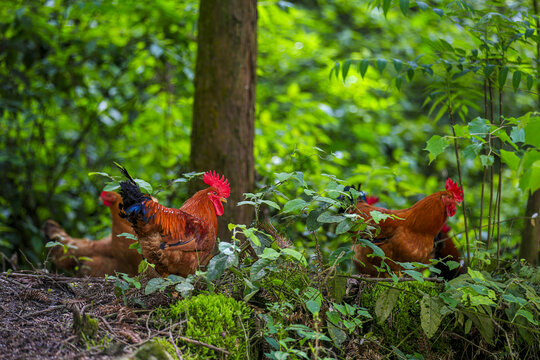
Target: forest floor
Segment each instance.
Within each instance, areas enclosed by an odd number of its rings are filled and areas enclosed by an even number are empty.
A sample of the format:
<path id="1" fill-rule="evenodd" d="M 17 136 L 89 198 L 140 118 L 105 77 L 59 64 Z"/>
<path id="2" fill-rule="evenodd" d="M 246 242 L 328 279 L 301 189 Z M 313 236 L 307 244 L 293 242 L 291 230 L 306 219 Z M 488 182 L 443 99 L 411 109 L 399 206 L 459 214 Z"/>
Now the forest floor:
<path id="1" fill-rule="evenodd" d="M 142 345 L 158 335 L 168 335 L 166 331 L 155 329 L 152 325 L 151 310 L 139 310 L 124 306 L 121 298 L 117 299 L 114 293 L 114 280 L 101 278 L 76 278 L 57 275 L 39 271 L 0 273 L 0 359 L 103 359 L 123 357 L 128 358 Z M 167 304 L 170 300 L 162 294 L 156 292 L 150 296 L 139 297 L 148 309 Z M 97 327 L 84 321 L 84 314 L 98 321 Z M 92 336 L 92 332 L 97 332 L 100 336 Z"/>

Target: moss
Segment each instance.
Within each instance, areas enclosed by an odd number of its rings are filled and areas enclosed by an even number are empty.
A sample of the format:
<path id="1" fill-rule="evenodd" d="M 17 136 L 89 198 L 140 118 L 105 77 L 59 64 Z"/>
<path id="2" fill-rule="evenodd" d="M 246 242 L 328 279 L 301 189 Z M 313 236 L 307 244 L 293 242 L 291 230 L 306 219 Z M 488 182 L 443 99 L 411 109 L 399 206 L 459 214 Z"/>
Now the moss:
<path id="1" fill-rule="evenodd" d="M 182 300 L 170 306 L 170 316 L 174 321 L 186 320 L 183 335 L 189 338 L 219 347 L 230 352 L 228 359 L 243 359 L 248 357 L 249 343 L 251 309 L 245 303 L 220 294 L 212 295 L 202 294 L 191 298 Z M 178 343 L 182 346 L 182 352 L 187 358 L 216 359 L 222 358 L 221 354 L 205 347 L 189 344 Z"/>
<path id="2" fill-rule="evenodd" d="M 73 314 L 73 332 L 83 339 L 89 339 L 93 338 L 97 335 L 98 329 L 98 321 L 87 314 L 81 314 L 78 310 L 74 308 L 72 312 Z"/>

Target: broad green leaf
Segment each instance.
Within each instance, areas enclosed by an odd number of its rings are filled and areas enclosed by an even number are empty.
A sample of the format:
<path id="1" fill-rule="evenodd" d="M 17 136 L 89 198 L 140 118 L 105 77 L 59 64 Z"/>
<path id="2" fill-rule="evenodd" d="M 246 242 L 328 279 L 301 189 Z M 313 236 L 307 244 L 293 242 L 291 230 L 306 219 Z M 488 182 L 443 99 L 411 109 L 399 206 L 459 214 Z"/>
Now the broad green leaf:
<path id="1" fill-rule="evenodd" d="M 486 135 L 489 131 L 490 130 L 490 126 L 488 120 L 485 119 L 480 117 L 477 117 L 468 124 L 470 134 L 473 135 L 478 135 L 482 137 Z"/>
<path id="2" fill-rule="evenodd" d="M 103 191 L 114 191 L 120 188 L 120 184 L 119 181 L 112 181 L 114 182 L 109 182 L 103 189 Z"/>
<path id="3" fill-rule="evenodd" d="M 491 318 L 487 316 L 478 314 L 468 313 L 464 314 L 472 321 L 475 326 L 479 331 L 484 338 L 489 344 L 493 344 L 493 323 Z"/>
<path id="4" fill-rule="evenodd" d="M 431 163 L 436 157 L 442 153 L 449 144 L 447 139 L 442 137 L 438 135 L 434 135 L 427 141 L 427 145 L 425 149 L 423 149 L 429 152 L 429 159 L 430 159 L 429 163 Z"/>
<path id="5" fill-rule="evenodd" d="M 427 3 L 418 1 L 416 3 L 419 8 L 424 11 L 428 9 L 429 7 L 429 5 Z"/>
<path id="6" fill-rule="evenodd" d="M 460 265 L 460 263 L 452 260 L 448 261 L 447 261 L 444 263 L 448 266 L 449 270 L 453 270 L 459 267 Z"/>
<path id="7" fill-rule="evenodd" d="M 287 180 L 293 176 L 295 174 L 293 173 L 276 173 L 275 175 L 277 179 L 279 182 L 283 182 Z"/>
<path id="8" fill-rule="evenodd" d="M 348 232 L 351 228 L 353 224 L 351 220 L 349 219 L 345 219 L 345 220 L 340 222 L 337 226 L 335 231 L 336 235 L 339 235 Z"/>
<path id="9" fill-rule="evenodd" d="M 387 14 L 392 2 L 392 0 L 383 0 L 382 6 L 384 15 L 386 19 Z"/>
<path id="10" fill-rule="evenodd" d="M 342 74 L 343 80 L 346 80 L 351 64 L 351 60 L 349 59 L 344 62 L 342 70 Z"/>
<path id="11" fill-rule="evenodd" d="M 387 60 L 385 59 L 377 59 L 376 62 L 376 66 L 378 71 L 381 73 L 383 72 L 386 66 L 387 62 Z"/>
<path id="12" fill-rule="evenodd" d="M 513 74 L 512 81 L 512 85 L 515 91 L 518 89 L 521 81 L 521 76 L 522 74 L 520 70 L 516 70 Z"/>
<path id="13" fill-rule="evenodd" d="M 359 72 L 362 78 L 364 78 L 365 75 L 369 66 L 369 60 L 365 59 L 361 61 L 358 66 Z"/>
<path id="14" fill-rule="evenodd" d="M 393 64 L 396 71 L 397 72 L 399 73 L 401 70 L 403 66 L 403 62 L 401 60 L 397 59 L 392 59 Z M 408 4 L 408 0 L 404 0 L 407 1 Z"/>
<path id="15" fill-rule="evenodd" d="M 313 300 L 309 300 L 306 302 L 306 306 L 309 311 L 313 314 L 317 314 L 320 312 L 321 306 L 321 302 L 319 301 Z"/>
<path id="16" fill-rule="evenodd" d="M 500 150 L 501 154 L 502 161 L 506 164 L 513 170 L 518 170 L 519 165 L 521 160 L 515 153 L 516 152 L 507 151 L 503 149 Z"/>
<path id="17" fill-rule="evenodd" d="M 294 212 L 302 209 L 308 205 L 308 203 L 302 199 L 294 199 L 287 202 L 284 207 L 283 210 L 284 213 Z"/>
<path id="18" fill-rule="evenodd" d="M 317 219 L 318 222 L 323 223 L 333 223 L 340 222 L 346 219 L 344 218 L 346 217 L 339 215 L 334 215 L 331 211 L 326 211 L 320 215 Z"/>
<path id="19" fill-rule="evenodd" d="M 539 149 L 540 149 L 540 117 L 535 117 L 529 121 L 527 125 L 524 129 L 525 133 L 525 144 L 533 145 L 534 146 Z"/>
<path id="20" fill-rule="evenodd" d="M 316 219 L 326 210 L 323 208 L 319 208 L 314 210 L 309 213 L 306 220 L 306 224 L 308 231 L 312 232 L 317 230 L 317 229 L 323 224 Z"/>
<path id="21" fill-rule="evenodd" d="M 339 79 L 340 69 L 340 62 L 336 62 L 334 66 L 336 79 Z"/>
<path id="22" fill-rule="evenodd" d="M 365 239 L 357 239 L 358 244 L 362 244 L 372 249 L 373 251 L 373 255 L 384 258 L 385 256 L 384 251 L 370 241 Z"/>
<path id="23" fill-rule="evenodd" d="M 522 308 L 523 309 L 518 310 L 517 315 L 520 315 L 527 319 L 530 323 L 536 326 L 538 325 L 538 323 L 534 318 L 532 313 Z"/>
<path id="24" fill-rule="evenodd" d="M 260 202 L 272 207 L 278 210 L 280 210 L 281 209 L 279 205 L 273 201 L 267 200 L 260 200 Z"/>
<path id="25" fill-rule="evenodd" d="M 305 266 L 307 265 L 307 262 L 304 256 L 299 252 L 293 249 L 289 248 L 284 248 L 280 251 L 284 254 L 288 255 L 292 257 Z"/>
<path id="26" fill-rule="evenodd" d="M 485 66 L 484 71 L 484 75 L 486 79 L 492 74 L 496 67 L 492 64 L 489 64 Z"/>
<path id="27" fill-rule="evenodd" d="M 483 145 L 482 143 L 474 143 L 469 145 L 463 150 L 463 154 L 466 159 L 475 159 L 478 155 L 482 149 Z"/>
<path id="28" fill-rule="evenodd" d="M 260 257 L 265 259 L 272 260 L 272 261 L 276 259 L 280 256 L 280 253 L 275 250 L 271 248 L 265 248 L 263 252 L 264 253 L 260 255 Z"/>
<path id="29" fill-rule="evenodd" d="M 511 132 L 510 137 L 511 139 L 514 143 L 523 142 L 525 141 L 525 130 L 520 128 L 516 126 L 513 126 Z"/>
<path id="30" fill-rule="evenodd" d="M 143 192 L 148 193 L 146 194 L 151 194 L 153 190 L 152 186 L 147 182 L 141 179 L 134 179 L 134 180 L 139 186 Z"/>
<path id="31" fill-rule="evenodd" d="M 159 290 L 161 290 L 165 289 L 168 283 L 169 283 L 167 279 L 161 278 L 153 278 L 148 281 L 148 282 L 145 288 L 145 295 L 148 295 L 153 293 Z"/>
<path id="32" fill-rule="evenodd" d="M 480 157 L 481 163 L 483 167 L 487 167 L 493 165 L 494 161 L 494 157 L 490 155 L 480 155 Z"/>
<path id="33" fill-rule="evenodd" d="M 375 223 L 379 224 L 379 222 L 383 221 L 388 218 L 392 218 L 392 215 L 386 214 L 376 210 L 372 210 L 374 211 L 370 211 L 370 215 Z"/>
<path id="34" fill-rule="evenodd" d="M 416 280 L 420 282 L 424 282 L 424 280 L 421 273 L 417 271 L 413 270 L 404 270 L 403 272 L 407 274 Z"/>
<path id="35" fill-rule="evenodd" d="M 347 339 L 347 333 L 345 332 L 329 321 L 327 321 L 327 326 L 328 332 L 333 341 L 335 342 L 338 347 L 342 345 Z"/>
<path id="36" fill-rule="evenodd" d="M 253 283 L 254 282 L 262 278 L 266 275 L 266 267 L 269 265 L 273 263 L 273 259 L 265 258 L 260 257 L 256 262 L 251 265 L 250 270 L 250 279 Z"/>
<path id="37" fill-rule="evenodd" d="M 186 280 L 179 283 L 180 284 L 175 285 L 175 290 L 180 293 L 180 295 L 184 298 L 188 297 L 194 289 L 194 285 L 190 281 Z"/>
<path id="38" fill-rule="evenodd" d="M 530 75 L 527 75 L 527 89 L 530 90 L 531 90 L 532 87 L 534 83 L 534 79 L 532 75 L 528 74 Z"/>
<path id="39" fill-rule="evenodd" d="M 430 338 L 436 333 L 438 329 L 442 319 L 441 311 L 444 306 L 441 300 L 435 297 L 425 294 L 422 299 L 420 304 L 421 310 L 420 317 L 422 329 L 423 329 L 427 337 Z"/>
<path id="40" fill-rule="evenodd" d="M 112 178 L 108 173 L 100 172 L 90 172 L 89 171 L 88 176 L 100 175 L 101 176 L 108 177 L 109 179 L 113 179 Z"/>
<path id="41" fill-rule="evenodd" d="M 375 307 L 375 313 L 377 317 L 379 325 L 386 320 L 392 311 L 398 299 L 400 291 L 398 289 L 390 288 L 380 294 L 376 302 Z"/>
<path id="42" fill-rule="evenodd" d="M 409 8 L 409 0 L 400 0 L 399 4 L 400 6 L 400 8 L 403 14 L 404 15 L 406 16 L 408 12 Z"/>

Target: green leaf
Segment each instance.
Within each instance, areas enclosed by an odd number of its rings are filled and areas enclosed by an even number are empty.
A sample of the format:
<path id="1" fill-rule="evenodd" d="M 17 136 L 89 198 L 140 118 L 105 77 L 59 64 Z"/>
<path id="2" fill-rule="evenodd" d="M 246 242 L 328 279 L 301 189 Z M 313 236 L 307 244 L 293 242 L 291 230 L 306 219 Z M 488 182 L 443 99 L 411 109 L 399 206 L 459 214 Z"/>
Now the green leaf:
<path id="1" fill-rule="evenodd" d="M 347 339 L 347 333 L 345 332 L 329 321 L 327 321 L 327 327 L 329 334 L 332 339 L 336 344 L 339 348 Z"/>
<path id="2" fill-rule="evenodd" d="M 100 172 L 90 172 L 89 171 L 88 176 L 100 175 L 101 176 L 108 177 L 109 179 L 113 179 L 108 173 Z"/>
<path id="3" fill-rule="evenodd" d="M 299 252 L 293 249 L 289 248 L 284 248 L 280 251 L 284 254 L 288 255 L 292 257 L 302 264 L 302 265 L 307 266 L 307 262 L 304 256 Z"/>
<path id="4" fill-rule="evenodd" d="M 518 89 L 521 81 L 521 76 L 522 74 L 520 70 L 516 70 L 513 74 L 512 80 L 512 84 L 515 92 Z"/>
<path id="5" fill-rule="evenodd" d="M 361 61 L 358 66 L 359 70 L 359 73 L 363 79 L 366 73 L 369 65 L 369 60 L 365 59 Z"/>
<path id="6" fill-rule="evenodd" d="M 385 17 L 386 19 L 387 14 L 392 2 L 392 0 L 383 0 L 383 5 L 382 3 L 383 11 Z"/>
<path id="7" fill-rule="evenodd" d="M 527 89 L 530 90 L 531 90 L 532 87 L 534 83 L 534 79 L 532 75 L 528 74 L 530 75 L 527 75 Z"/>
<path id="8" fill-rule="evenodd" d="M 317 314 L 320 312 L 321 304 L 321 303 L 314 300 L 309 300 L 306 302 L 306 306 L 309 311 L 313 314 Z"/>
<path id="9" fill-rule="evenodd" d="M 424 280 L 422 275 L 420 272 L 413 270 L 404 270 L 403 272 L 409 275 L 416 280 L 420 282 L 424 282 Z"/>
<path id="10" fill-rule="evenodd" d="M 161 290 L 165 289 L 168 283 L 167 279 L 161 278 L 153 278 L 148 281 L 148 282 L 145 288 L 145 295 L 148 295 L 153 293 L 159 290 Z"/>
<path id="11" fill-rule="evenodd" d="M 294 212 L 302 209 L 308 205 L 308 203 L 302 199 L 294 199 L 287 202 L 284 207 L 283 210 L 284 213 Z"/>
<path id="12" fill-rule="evenodd" d="M 387 64 L 387 60 L 385 59 L 377 59 L 376 63 L 377 69 L 381 74 L 383 72 Z"/>
<path id="13" fill-rule="evenodd" d="M 415 71 L 411 68 L 407 70 L 407 77 L 409 81 L 409 82 L 413 80 L 415 73 Z"/>
<path id="14" fill-rule="evenodd" d="M 392 59 L 393 64 L 396 71 L 397 72 L 399 73 L 401 70 L 403 66 L 403 62 L 401 60 L 397 59 Z M 404 0 L 407 2 L 408 4 L 408 0 Z"/>
<path id="15" fill-rule="evenodd" d="M 333 276 L 328 280 L 327 284 L 328 294 L 335 302 L 340 303 L 343 299 L 346 293 L 347 283 L 347 278 L 340 276 Z"/>
<path id="16" fill-rule="evenodd" d="M 482 143 L 474 143 L 469 145 L 463 150 L 463 154 L 466 159 L 475 159 L 478 155 L 482 149 L 483 145 Z"/>
<path id="17" fill-rule="evenodd" d="M 494 161 L 494 157 L 490 155 L 480 155 L 480 157 L 481 163 L 483 167 L 488 167 L 492 165 L 493 165 Z"/>
<path id="18" fill-rule="evenodd" d="M 400 6 L 400 8 L 403 14 L 404 15 L 406 16 L 408 12 L 409 8 L 409 0 L 400 0 L 399 4 Z"/>
<path id="19" fill-rule="evenodd" d="M 514 143 L 523 142 L 525 141 L 525 130 L 523 129 L 521 129 L 516 126 L 514 126 L 511 131 L 510 136 L 511 139 Z"/>
<path id="20" fill-rule="evenodd" d="M 378 319 L 378 323 L 380 324 L 388 318 L 394 307 L 397 302 L 399 295 L 400 291 L 398 289 L 390 288 L 380 294 L 376 302 L 375 307 L 375 313 Z"/>
<path id="21" fill-rule="evenodd" d="M 444 15 L 444 11 L 442 9 L 434 8 L 433 7 L 433 11 L 438 15 L 441 17 L 445 16 Z"/>
<path id="22" fill-rule="evenodd" d="M 538 323 L 534 318 L 532 313 L 522 308 L 523 309 L 518 310 L 517 315 L 520 315 L 527 319 L 530 323 L 536 326 L 538 325 Z"/>
<path id="23" fill-rule="evenodd" d="M 350 219 L 345 219 L 345 220 L 340 222 L 337 226 L 335 231 L 336 235 L 339 235 L 348 232 L 351 228 L 353 224 Z"/>
<path id="24" fill-rule="evenodd" d="M 490 128 L 489 122 L 485 119 L 480 117 L 477 117 L 468 124 L 470 134 L 473 135 L 484 136 L 489 132 Z"/>
<path id="25" fill-rule="evenodd" d="M 427 141 L 427 145 L 425 149 L 423 149 L 429 151 L 429 159 L 430 159 L 429 163 L 431 163 L 436 157 L 442 153 L 449 144 L 447 139 L 442 137 L 438 135 L 434 135 Z"/>
<path id="26" fill-rule="evenodd" d="M 147 182 L 141 179 L 134 179 L 134 180 L 145 193 L 150 194 L 152 193 L 153 189 L 151 185 Z"/>
<path id="27" fill-rule="evenodd" d="M 461 266 L 460 263 L 452 260 L 448 260 L 450 261 L 446 261 L 445 263 L 449 269 L 449 270 L 453 270 Z"/>
<path id="28" fill-rule="evenodd" d="M 319 208 L 314 210 L 309 213 L 306 220 L 306 224 L 308 231 L 312 232 L 317 230 L 322 224 L 321 222 L 317 221 L 317 218 L 326 210 L 323 208 Z"/>
<path id="29" fill-rule="evenodd" d="M 516 170 L 517 172 L 521 159 L 514 153 L 516 152 L 507 151 L 503 149 L 500 149 L 502 161 L 509 166 L 512 170 Z"/>
<path id="30" fill-rule="evenodd" d="M 273 261 L 279 257 L 280 257 L 281 254 L 275 250 L 271 248 L 265 248 L 263 252 L 264 253 L 260 255 L 261 258 L 266 259 Z"/>
<path id="31" fill-rule="evenodd" d="M 425 294 L 422 299 L 420 304 L 421 308 L 420 319 L 422 328 L 429 339 L 437 332 L 442 319 L 441 310 L 444 306 L 440 299 L 433 297 L 427 294 Z"/>
<path id="32" fill-rule="evenodd" d="M 188 297 L 192 292 L 195 289 L 194 286 L 191 282 L 186 279 L 186 280 L 176 285 L 175 286 L 175 290 L 180 293 L 180 295 L 184 298 Z"/>
<path id="33" fill-rule="evenodd" d="M 487 316 L 483 316 L 471 313 L 464 313 L 474 324 L 484 338 L 489 344 L 493 344 L 493 323 L 490 317 Z"/>
<path id="34" fill-rule="evenodd" d="M 379 211 L 375 210 L 374 210 L 369 213 L 371 217 L 376 224 L 379 224 L 380 221 L 383 221 L 388 218 L 392 218 L 392 215 L 383 213 Z"/>
<path id="35" fill-rule="evenodd" d="M 385 256 L 384 251 L 370 241 L 365 239 L 359 239 L 356 241 L 360 244 L 363 244 L 372 249 L 373 251 L 373 255 L 384 258 Z"/>
<path id="36" fill-rule="evenodd" d="M 534 146 L 539 149 L 540 149 L 540 118 L 538 117 L 534 117 L 536 118 L 531 119 L 524 129 L 525 133 L 525 144 L 533 145 Z"/>
<path id="37" fill-rule="evenodd" d="M 293 176 L 295 174 L 291 173 L 276 173 L 275 175 L 277 179 L 279 182 L 283 182 L 287 180 Z"/>
<path id="38" fill-rule="evenodd" d="M 504 66 L 500 69 L 498 79 L 499 88 L 501 89 L 504 87 L 507 77 L 509 70 L 510 69 L 506 66 Z"/>
<path id="39" fill-rule="evenodd" d="M 333 215 L 333 213 L 329 211 L 326 211 L 320 215 L 317 219 L 318 222 L 323 223 L 333 223 L 340 222 L 346 219 L 344 218 L 346 217 L 339 215 Z"/>
<path id="40" fill-rule="evenodd" d="M 486 79 L 492 74 L 496 67 L 496 66 L 492 64 L 489 64 L 485 66 L 484 71 L 484 75 Z"/>
<path id="41" fill-rule="evenodd" d="M 416 3 L 419 8 L 424 11 L 428 9 L 429 8 L 428 4 L 423 2 L 417 1 Z"/>
<path id="42" fill-rule="evenodd" d="M 118 181 L 113 181 L 113 182 L 106 183 L 108 184 L 103 188 L 103 191 L 114 191 L 120 188 L 120 182 Z"/>
<path id="43" fill-rule="evenodd" d="M 344 62 L 342 70 L 342 74 L 343 80 L 345 80 L 348 74 L 350 68 L 351 62 L 351 60 L 349 59 Z"/>
<path id="44" fill-rule="evenodd" d="M 336 79 L 339 79 L 340 67 L 340 63 L 337 61 L 334 65 Z"/>
<path id="45" fill-rule="evenodd" d="M 138 240 L 136 236 L 134 234 L 123 232 L 125 233 L 122 233 L 116 236 L 123 237 L 124 237 L 128 239 L 135 240 L 135 241 Z"/>

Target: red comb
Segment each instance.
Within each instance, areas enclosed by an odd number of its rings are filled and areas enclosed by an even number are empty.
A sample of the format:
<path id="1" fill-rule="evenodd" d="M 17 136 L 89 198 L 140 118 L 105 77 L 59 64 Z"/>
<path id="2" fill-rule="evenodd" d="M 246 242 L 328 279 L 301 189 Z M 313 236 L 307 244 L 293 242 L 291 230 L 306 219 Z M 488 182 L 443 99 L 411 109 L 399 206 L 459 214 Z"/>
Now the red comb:
<path id="1" fill-rule="evenodd" d="M 230 187 L 227 179 L 225 179 L 224 175 L 220 178 L 219 174 L 212 171 L 207 171 L 203 176 L 203 181 L 210 186 L 215 188 L 218 190 L 218 194 L 224 198 L 228 198 L 230 194 Z"/>
<path id="2" fill-rule="evenodd" d="M 458 184 L 450 178 L 448 178 L 445 185 L 446 190 L 452 192 L 453 195 L 456 202 L 461 203 L 463 200 L 463 191 L 460 186 L 456 185 Z"/>
<path id="3" fill-rule="evenodd" d="M 368 205 L 372 205 L 378 202 L 379 201 L 379 197 L 377 196 L 367 196 L 366 199 L 366 201 Z"/>
<path id="4" fill-rule="evenodd" d="M 444 233 L 445 234 L 449 233 L 451 229 L 446 223 L 444 223 L 440 231 Z"/>

